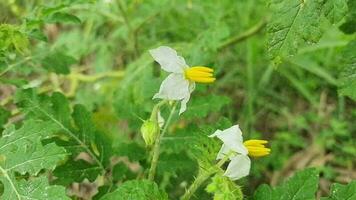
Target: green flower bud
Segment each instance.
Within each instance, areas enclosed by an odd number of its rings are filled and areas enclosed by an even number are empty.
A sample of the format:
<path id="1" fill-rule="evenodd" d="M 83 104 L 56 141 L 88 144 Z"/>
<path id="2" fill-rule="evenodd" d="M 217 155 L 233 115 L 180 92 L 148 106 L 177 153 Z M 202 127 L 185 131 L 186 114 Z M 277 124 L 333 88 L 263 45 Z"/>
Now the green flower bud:
<path id="1" fill-rule="evenodd" d="M 152 146 L 155 142 L 156 137 L 158 136 L 160 128 L 159 127 L 158 123 L 151 120 L 145 120 L 141 127 L 141 133 L 144 140 L 147 146 Z"/>

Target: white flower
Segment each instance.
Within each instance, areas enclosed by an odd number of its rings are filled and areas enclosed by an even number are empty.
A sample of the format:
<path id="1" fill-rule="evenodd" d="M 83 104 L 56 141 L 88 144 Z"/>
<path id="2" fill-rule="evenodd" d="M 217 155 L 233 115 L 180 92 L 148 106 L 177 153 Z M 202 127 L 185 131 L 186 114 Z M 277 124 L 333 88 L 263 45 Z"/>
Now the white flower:
<path id="1" fill-rule="evenodd" d="M 212 77 L 213 69 L 206 67 L 199 66 L 193 67 L 189 67 L 186 63 L 183 57 L 177 55 L 177 52 L 173 49 L 169 47 L 165 46 L 161 46 L 157 48 L 149 51 L 149 52 L 156 62 L 157 61 L 160 65 L 163 70 L 170 73 L 166 79 L 162 83 L 160 87 L 159 92 L 155 94 L 153 98 L 156 98 L 181 101 L 181 105 L 180 109 L 179 114 L 183 113 L 186 109 L 186 105 L 190 98 L 190 94 L 192 93 L 195 88 L 195 82 L 206 83 L 211 83 L 215 81 L 215 78 Z"/>
<path id="2" fill-rule="evenodd" d="M 268 155 L 270 153 L 270 149 L 263 146 L 268 142 L 264 140 L 250 140 L 243 142 L 242 132 L 237 124 L 231 127 L 222 131 L 220 130 L 215 131 L 210 137 L 218 137 L 223 143 L 223 144 L 218 154 L 216 159 L 222 159 L 227 155 L 231 161 L 228 166 L 224 174 L 226 176 L 233 180 L 239 179 L 248 175 L 250 170 L 251 165 L 251 161 L 248 155 L 255 157 L 260 157 Z"/>

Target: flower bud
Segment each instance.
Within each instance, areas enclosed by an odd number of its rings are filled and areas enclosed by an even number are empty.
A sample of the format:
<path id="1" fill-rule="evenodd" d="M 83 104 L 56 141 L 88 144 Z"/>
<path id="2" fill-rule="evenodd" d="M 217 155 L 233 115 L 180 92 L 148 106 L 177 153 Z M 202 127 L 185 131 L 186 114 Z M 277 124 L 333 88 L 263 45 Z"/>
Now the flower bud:
<path id="1" fill-rule="evenodd" d="M 159 127 L 158 123 L 151 120 L 145 120 L 141 127 L 141 133 L 144 140 L 147 146 L 152 146 L 155 142 L 156 137 L 158 136 L 160 128 Z"/>

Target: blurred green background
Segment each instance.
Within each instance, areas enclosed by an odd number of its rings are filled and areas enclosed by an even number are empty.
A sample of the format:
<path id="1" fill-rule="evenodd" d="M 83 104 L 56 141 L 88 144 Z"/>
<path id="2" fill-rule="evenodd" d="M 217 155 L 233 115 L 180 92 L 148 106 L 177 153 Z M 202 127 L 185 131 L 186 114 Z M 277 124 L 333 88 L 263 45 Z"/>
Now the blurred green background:
<path id="1" fill-rule="evenodd" d="M 41 27 L 49 42 L 30 39 L 22 55 L 6 61 L 14 65 L 5 76 L 7 80 L 25 87 L 39 86 L 41 92 L 62 91 L 75 103 L 81 103 L 94 113 L 96 124 L 116 143 L 118 155 L 127 156 L 131 162 L 147 168 L 146 152 L 143 141 L 138 130 L 142 123 L 141 119 L 147 119 L 155 102 L 151 99 L 166 75 L 148 54 L 148 50 L 163 45 L 175 48 L 185 59 L 189 65 L 204 65 L 215 69 L 217 81 L 210 85 L 198 85 L 188 105 L 188 110 L 176 122 L 163 142 L 163 151 L 158 170 L 159 187 L 168 191 L 171 198 L 175 199 L 184 192 L 184 188 L 193 178 L 199 167 L 185 147 L 189 142 L 189 133 L 204 126 L 217 124 L 227 119 L 240 125 L 246 138 L 261 138 L 270 140 L 272 154 L 268 157 L 254 161 L 251 175 L 240 181 L 245 195 L 250 195 L 261 182 L 275 185 L 297 170 L 313 166 L 321 170 L 319 195 L 328 193 L 331 182 L 347 183 L 356 178 L 355 162 L 356 148 L 356 103 L 350 99 L 339 95 L 337 90 L 341 59 L 340 52 L 353 37 L 341 32 L 337 26 L 331 26 L 326 19 L 322 22 L 324 34 L 318 43 L 300 48 L 297 54 L 275 67 L 268 57 L 266 25 L 270 19 L 271 13 L 266 2 L 261 0 L 241 0 L 205 1 L 175 0 L 147 1 L 141 0 L 119 1 L 112 0 L 94 1 L 63 1 L 1 0 L 0 5 L 0 23 L 19 24 L 37 18 L 40 8 L 70 3 L 66 10 L 78 17 L 81 23 L 75 23 L 76 19 L 68 18 L 67 23 L 59 24 L 47 24 Z M 60 53 L 59 63 L 74 61 L 69 73 L 62 75 L 47 72 L 42 58 L 52 52 Z M 115 175 L 121 182 L 140 176 L 141 171 L 136 171 L 125 165 L 119 165 L 121 173 Z M 9 106 L 14 87 L 1 85 L 1 106 Z M 196 197 L 205 200 L 209 195 L 202 187 Z M 170 144 L 170 137 L 182 136 L 176 144 Z M 33 38 L 41 38 L 41 34 L 34 34 Z M 27 28 L 19 26 L 20 30 Z"/>

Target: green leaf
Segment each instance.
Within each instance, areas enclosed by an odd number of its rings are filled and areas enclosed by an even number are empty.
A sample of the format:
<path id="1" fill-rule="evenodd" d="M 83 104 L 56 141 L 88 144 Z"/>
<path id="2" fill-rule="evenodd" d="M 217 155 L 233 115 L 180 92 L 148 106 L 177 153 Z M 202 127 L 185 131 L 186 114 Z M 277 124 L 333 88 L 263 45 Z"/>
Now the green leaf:
<path id="1" fill-rule="evenodd" d="M 346 19 L 345 23 L 340 26 L 340 30 L 347 34 L 352 34 L 356 32 L 356 1 L 352 0 L 348 0 L 347 4 L 348 6 L 348 11 L 349 11 L 346 17 Z"/>
<path id="2" fill-rule="evenodd" d="M 272 0 L 270 7 L 272 17 L 267 29 L 268 35 L 268 50 L 271 58 L 278 64 L 285 58 L 295 55 L 297 52 L 299 47 L 311 43 L 317 42 L 321 36 L 320 24 L 321 16 L 321 11 L 323 3 L 322 1 L 284 0 Z"/>
<path id="3" fill-rule="evenodd" d="M 243 199 L 243 195 L 241 191 L 240 187 L 233 182 L 227 177 L 220 175 L 222 174 L 217 174 L 212 178 L 212 182 L 206 187 L 206 191 L 214 194 L 214 200 L 241 200 Z"/>
<path id="4" fill-rule="evenodd" d="M 153 182 L 146 180 L 135 180 L 131 181 L 128 181 L 124 183 L 115 190 L 114 192 L 107 194 L 100 199 L 103 200 L 125 200 L 129 199 L 142 200 L 167 200 L 168 198 L 167 194 L 159 190 L 158 186 Z"/>
<path id="5" fill-rule="evenodd" d="M 90 181 L 94 181 L 97 177 L 97 175 L 101 173 L 102 169 L 97 165 L 91 165 L 87 163 L 88 162 L 81 160 L 77 160 L 79 161 L 74 161 L 68 162 L 63 165 L 59 166 L 53 171 L 53 175 L 58 178 L 53 182 L 56 184 L 64 185 L 68 185 L 72 183 L 74 180 L 78 182 L 80 182 L 84 180 L 84 179 L 88 179 Z"/>
<path id="6" fill-rule="evenodd" d="M 319 175 L 316 169 L 310 168 L 311 169 L 306 169 L 302 171 L 297 172 L 292 178 L 290 178 L 285 182 L 278 186 L 274 188 L 269 188 L 269 186 L 265 185 L 260 186 L 256 191 L 254 195 L 254 200 L 267 200 L 271 199 L 276 200 L 283 200 L 287 199 L 300 200 L 310 200 L 315 199 L 316 193 L 318 187 Z"/>
<path id="7" fill-rule="evenodd" d="M 63 23 L 80 24 L 81 22 L 81 20 L 76 16 L 68 13 L 62 12 L 56 12 L 48 16 L 45 20 L 45 22 L 50 23 Z"/>
<path id="8" fill-rule="evenodd" d="M 273 200 L 272 198 L 272 194 L 273 190 L 272 189 L 269 185 L 263 184 L 259 186 L 255 192 L 253 196 L 253 199 L 256 200 Z"/>
<path id="9" fill-rule="evenodd" d="M 4 131 L 3 136 L 0 140 L 0 155 L 1 159 L 0 164 L 0 179 L 4 186 L 4 192 L 1 198 L 12 200 L 16 199 L 20 200 L 25 199 L 45 199 L 50 195 L 52 199 L 70 199 L 65 196 L 65 189 L 58 186 L 49 186 L 46 177 L 32 178 L 28 180 L 22 179 L 17 177 L 16 174 L 24 175 L 37 176 L 41 170 L 53 170 L 59 162 L 63 161 L 67 155 L 66 151 L 62 148 L 53 143 L 42 145 L 41 140 L 47 137 L 53 136 L 53 132 L 57 130 L 52 124 L 46 122 L 30 120 L 31 121 L 25 121 L 21 129 L 15 130 L 14 126 L 10 126 Z"/>
<path id="10" fill-rule="evenodd" d="M 70 198 L 66 196 L 65 188 L 61 186 L 50 186 L 46 177 L 33 178 L 33 179 L 26 181 L 27 180 L 22 180 L 15 182 L 11 182 L 15 180 L 13 176 L 0 176 L 0 180 L 2 180 L 5 186 L 4 192 L 1 199 L 4 200 L 18 200 L 43 199 L 47 199 L 50 197 L 51 200 L 70 200 Z"/>
<path id="11" fill-rule="evenodd" d="M 355 55 L 356 49 L 356 40 L 355 40 L 351 42 L 345 47 L 345 48 L 342 54 L 343 58 L 343 65 L 342 70 L 340 74 L 340 79 L 339 90 L 338 90 L 341 95 L 344 95 L 349 97 L 356 101 L 356 53 Z"/>
<path id="12" fill-rule="evenodd" d="M 43 66 L 46 70 L 57 73 L 58 74 L 68 74 L 71 72 L 70 71 L 69 67 L 77 62 L 76 59 L 68 55 L 62 50 L 56 50 L 54 51 L 49 53 L 42 61 Z"/>
<path id="13" fill-rule="evenodd" d="M 337 183 L 333 184 L 331 187 L 330 197 L 325 197 L 320 199 L 325 200 L 356 200 L 356 181 L 353 181 L 346 185 L 345 185 Z"/>
<path id="14" fill-rule="evenodd" d="M 330 22 L 334 24 L 340 21 L 346 15 L 347 9 L 347 4 L 346 0 L 326 0 L 323 6 L 322 13 L 327 17 Z"/>
<path id="15" fill-rule="evenodd" d="M 17 93 L 16 96 L 17 105 L 26 113 L 27 117 L 48 121 L 56 125 L 59 130 L 60 135 L 55 140 L 58 145 L 65 147 L 67 151 L 71 153 L 71 158 L 68 162 L 73 162 L 79 154 L 83 152 L 88 155 L 93 164 L 88 161 L 86 167 L 82 166 L 83 163 L 75 163 L 67 164 L 56 170 L 56 174 L 71 173 L 75 175 L 64 177 L 67 179 L 71 178 L 73 182 L 79 182 L 86 178 L 92 180 L 96 178 L 100 173 L 105 171 L 106 166 L 108 166 L 110 162 L 110 158 L 112 154 L 111 143 L 106 136 L 97 130 L 91 119 L 91 113 L 85 109 L 82 105 L 75 105 L 72 113 L 67 99 L 60 93 L 53 93 L 52 96 L 42 95 L 38 95 L 32 90 L 22 90 Z M 75 176 L 80 173 L 91 175 L 87 177 L 81 176 Z M 75 172 L 73 171 L 73 167 L 78 167 L 80 164 L 80 168 Z M 69 180 L 63 180 L 62 183 L 69 183 Z"/>

